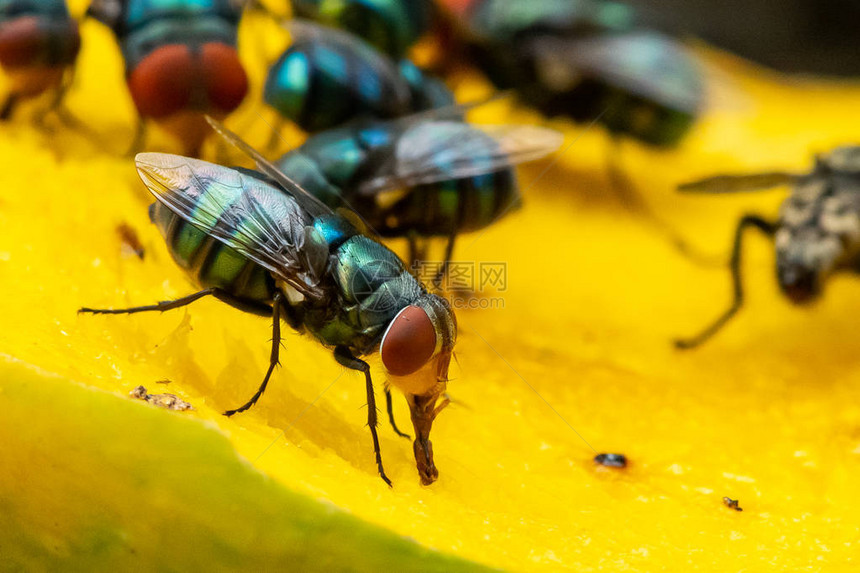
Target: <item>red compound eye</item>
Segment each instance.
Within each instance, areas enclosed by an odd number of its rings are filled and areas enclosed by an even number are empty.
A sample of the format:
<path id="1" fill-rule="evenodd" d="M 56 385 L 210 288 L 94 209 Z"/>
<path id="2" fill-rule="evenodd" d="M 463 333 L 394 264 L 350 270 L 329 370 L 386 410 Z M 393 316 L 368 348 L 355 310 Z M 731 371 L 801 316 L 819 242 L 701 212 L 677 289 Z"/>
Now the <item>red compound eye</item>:
<path id="1" fill-rule="evenodd" d="M 57 23 L 34 16 L 21 16 L 0 22 L 0 65 L 12 69 L 34 66 L 58 69 L 73 63 L 80 47 L 80 38 L 77 25 L 74 21 L 67 23 Z"/>
<path id="2" fill-rule="evenodd" d="M 434 353 L 436 346 L 436 334 L 432 322 L 424 310 L 416 306 L 408 306 L 397 315 L 390 325 L 383 338 L 380 348 L 380 353 L 383 365 L 390 374 L 397 376 L 404 376 L 414 373 L 427 363 Z"/>
<path id="3" fill-rule="evenodd" d="M 207 43 L 202 48 L 202 68 L 205 85 L 206 93 L 213 110 L 226 114 L 233 111 L 240 105 L 248 90 L 248 81 L 246 73 L 239 59 L 235 49 L 227 45 L 219 43 Z"/>
<path id="4" fill-rule="evenodd" d="M 140 114 L 145 117 L 160 118 L 173 114 L 187 107 L 190 103 L 196 75 L 194 57 L 188 47 L 181 45 L 167 45 L 153 51 L 137 65 L 128 78 L 128 85 L 135 104 Z"/>
<path id="5" fill-rule="evenodd" d="M 142 116 L 159 119 L 187 109 L 223 116 L 237 108 L 248 91 L 248 79 L 234 48 L 221 43 L 208 43 L 194 51 L 183 45 L 166 45 L 153 51 L 137 65 L 128 78 L 129 87 L 136 106 Z"/>
<path id="6" fill-rule="evenodd" d="M 0 29 L 0 62 L 4 67 L 13 68 L 22 67 L 33 64 L 44 58 L 48 43 L 48 39 L 45 32 L 40 25 L 39 19 L 33 16 L 20 17 L 3 23 Z"/>

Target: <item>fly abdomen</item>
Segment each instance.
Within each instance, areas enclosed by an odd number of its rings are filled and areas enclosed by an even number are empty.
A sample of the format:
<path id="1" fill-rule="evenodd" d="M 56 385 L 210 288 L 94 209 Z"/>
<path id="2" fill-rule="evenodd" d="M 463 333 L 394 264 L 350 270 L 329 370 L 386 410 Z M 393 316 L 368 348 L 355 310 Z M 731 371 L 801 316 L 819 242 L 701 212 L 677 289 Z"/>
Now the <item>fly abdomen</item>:
<path id="1" fill-rule="evenodd" d="M 159 202 L 151 207 L 151 218 L 162 234 L 175 261 L 184 269 L 203 287 L 214 287 L 222 289 L 237 298 L 266 303 L 271 300 L 274 293 L 275 283 L 268 271 L 175 214 Z"/>
<path id="2" fill-rule="evenodd" d="M 416 185 L 412 192 L 386 210 L 380 221 L 386 235 L 397 235 L 412 230 L 426 236 L 445 236 L 455 232 L 476 230 L 489 225 L 519 200 L 515 170 L 509 167 L 498 169 L 499 143 L 488 134 L 464 124 L 453 122 L 419 125 L 406 131 L 398 140 L 395 152 L 399 160 L 407 165 L 419 161 L 413 154 L 430 164 L 426 168 L 440 174 L 435 182 Z M 466 160 L 450 151 L 451 140 L 459 138 L 469 142 L 470 155 Z M 462 176 L 464 162 L 475 175 Z"/>
<path id="3" fill-rule="evenodd" d="M 645 142 L 657 145 L 669 146 L 674 145 L 686 134 L 697 117 L 694 113 L 668 106 L 655 101 L 613 90 L 608 90 L 609 97 L 606 98 L 606 109 L 611 109 L 605 115 L 604 120 L 607 127 L 612 132 L 629 134 Z"/>
<path id="4" fill-rule="evenodd" d="M 514 169 L 504 169 L 471 177 L 416 186 L 415 190 L 393 206 L 384 216 L 384 220 L 380 222 L 381 232 L 396 236 L 412 230 L 426 236 L 448 236 L 454 228 L 459 232 L 469 232 L 486 227 L 520 202 Z"/>
<path id="5" fill-rule="evenodd" d="M 400 2 L 385 0 L 351 0 L 335 2 L 327 2 L 319 0 L 293 0 L 292 5 L 297 14 L 303 18 L 309 18 L 350 32 L 362 38 L 383 52 L 393 57 L 401 57 L 416 40 L 430 27 L 432 16 L 430 3 L 425 0 L 412 0 Z"/>
<path id="6" fill-rule="evenodd" d="M 352 118 L 367 114 L 387 118 L 404 115 L 410 111 L 410 95 L 407 83 L 401 78 L 395 65 L 356 38 L 346 38 L 333 32 L 327 32 L 322 36 L 312 33 L 305 37 L 299 36 L 294 43 L 278 60 L 269 71 L 264 90 L 264 100 L 305 131 L 315 132 L 341 124 Z"/>
<path id="7" fill-rule="evenodd" d="M 491 224 L 506 213 L 519 205 L 520 199 L 515 169 L 510 168 L 500 170 L 473 177 L 464 181 L 461 185 L 468 186 L 461 194 L 460 200 L 465 203 L 460 211 L 458 229 L 465 232 L 481 229 Z"/>
<path id="8" fill-rule="evenodd" d="M 328 206 L 333 209 L 343 206 L 344 198 L 337 181 L 331 182 L 330 173 L 325 171 L 325 165 L 320 163 L 317 157 L 308 154 L 303 147 L 289 152 L 277 160 L 276 165 L 283 173 L 288 173 L 292 181 L 296 183 L 319 199 Z M 344 153 L 338 156 L 346 162 Z"/>

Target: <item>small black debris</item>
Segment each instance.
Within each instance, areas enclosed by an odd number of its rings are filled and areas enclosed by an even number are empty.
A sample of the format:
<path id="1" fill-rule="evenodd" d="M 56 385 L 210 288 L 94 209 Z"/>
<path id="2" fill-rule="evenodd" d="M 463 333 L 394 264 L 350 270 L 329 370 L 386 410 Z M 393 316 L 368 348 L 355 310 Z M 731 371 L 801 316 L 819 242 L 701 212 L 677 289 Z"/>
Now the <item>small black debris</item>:
<path id="1" fill-rule="evenodd" d="M 627 459 L 623 454 L 607 453 L 602 453 L 594 456 L 594 462 L 601 465 L 608 467 L 623 468 L 627 466 Z"/>
<path id="2" fill-rule="evenodd" d="M 723 503 L 729 508 L 733 509 L 737 511 L 744 511 L 738 504 L 740 500 L 734 499 L 727 497 L 723 497 Z"/>

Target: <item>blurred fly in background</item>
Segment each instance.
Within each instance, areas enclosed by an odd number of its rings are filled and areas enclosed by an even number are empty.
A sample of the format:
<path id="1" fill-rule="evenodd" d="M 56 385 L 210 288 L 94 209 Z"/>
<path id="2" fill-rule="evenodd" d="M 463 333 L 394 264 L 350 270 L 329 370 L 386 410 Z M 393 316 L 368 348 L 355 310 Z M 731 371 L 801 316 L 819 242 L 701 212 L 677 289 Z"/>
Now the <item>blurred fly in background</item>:
<path id="1" fill-rule="evenodd" d="M 433 19 L 434 8 L 431 0 L 292 0 L 291 4 L 296 16 L 314 20 L 322 24 L 347 31 L 363 39 L 380 51 L 395 59 L 403 58 L 411 46 L 430 29 Z"/>
<path id="2" fill-rule="evenodd" d="M 241 2 L 231 0 L 93 0 L 88 13 L 112 29 L 120 45 L 125 63 L 127 84 L 140 117 L 132 151 L 142 150 L 145 139 L 145 120 L 153 120 L 182 142 L 187 155 L 197 156 L 209 129 L 204 118 L 206 114 L 222 119 L 241 104 L 248 90 L 248 79 L 237 53 L 237 28 L 242 12 Z"/>
<path id="3" fill-rule="evenodd" d="M 0 0 L 0 67 L 9 79 L 10 89 L 0 105 L 0 120 L 8 120 L 21 100 L 38 96 L 49 90 L 54 90 L 54 97 L 48 111 L 61 111 L 62 99 L 72 80 L 73 70 L 80 48 L 80 36 L 78 23 L 71 16 L 64 0 Z"/>
<path id="4" fill-rule="evenodd" d="M 522 102 L 549 117 L 563 117 L 581 124 L 598 124 L 608 131 L 610 144 L 607 150 L 607 173 L 610 184 L 622 204 L 663 235 L 683 254 L 704 264 L 712 264 L 712 257 L 696 252 L 640 195 L 621 165 L 621 144 L 625 138 L 657 148 L 671 148 L 677 146 L 693 126 L 704 106 L 705 94 L 705 77 L 699 63 L 682 42 L 644 24 L 645 19 L 628 3 L 599 0 L 536 0 L 530 3 L 511 0 L 439 0 L 448 15 L 456 40 L 465 45 L 465 53 L 498 89 L 514 91 Z"/>
<path id="5" fill-rule="evenodd" d="M 634 8 L 620 2 L 593 0 L 547 0 L 531 2 L 512 0 L 440 0 L 455 18 L 455 22 L 469 48 L 469 53 L 498 89 L 514 89 L 525 103 L 550 116 L 566 116 L 578 122 L 597 120 L 613 134 L 624 135 L 645 143 L 658 146 L 675 146 L 691 127 L 702 107 L 704 83 L 699 66 L 681 43 L 659 32 L 640 26 Z"/>
<path id="6" fill-rule="evenodd" d="M 708 193 L 729 193 L 760 190 L 791 185 L 791 195 L 783 202 L 778 220 L 774 221 L 752 214 L 742 217 L 735 232 L 730 265 L 733 287 L 732 305 L 719 318 L 697 335 L 676 341 L 678 348 L 692 348 L 700 345 L 719 331 L 741 308 L 744 298 L 741 270 L 743 236 L 746 229 L 756 229 L 774 240 L 776 253 L 776 270 L 780 289 L 794 304 L 809 304 L 818 299 L 829 276 L 838 271 L 860 272 L 860 146 L 843 146 L 817 157 L 812 171 L 803 174 L 778 172 L 744 175 L 721 175 L 681 185 L 681 191 Z"/>
<path id="7" fill-rule="evenodd" d="M 285 173 L 332 208 L 347 206 L 356 211 L 381 237 L 407 237 L 410 242 L 409 264 L 414 264 L 426 256 L 426 246 L 418 243 L 429 237 L 447 237 L 447 245 L 437 281 L 446 270 L 451 259 L 456 237 L 461 233 L 485 228 L 520 204 L 519 189 L 514 165 L 537 159 L 555 151 L 561 144 L 563 136 L 553 130 L 532 126 L 502 125 L 476 125 L 419 116 L 386 122 L 378 121 L 359 122 L 312 136 L 301 146 L 278 159 L 276 165 Z"/>
<path id="8" fill-rule="evenodd" d="M 312 133 L 341 125 L 353 119 L 364 117 L 393 118 L 428 109 L 448 106 L 454 103 L 453 95 L 442 82 L 426 75 L 408 60 L 402 60 L 399 64 L 358 37 L 342 31 L 305 22 L 290 22 L 289 28 L 294 41 L 270 68 L 265 85 L 264 100 L 285 118 L 293 122 L 303 130 Z"/>

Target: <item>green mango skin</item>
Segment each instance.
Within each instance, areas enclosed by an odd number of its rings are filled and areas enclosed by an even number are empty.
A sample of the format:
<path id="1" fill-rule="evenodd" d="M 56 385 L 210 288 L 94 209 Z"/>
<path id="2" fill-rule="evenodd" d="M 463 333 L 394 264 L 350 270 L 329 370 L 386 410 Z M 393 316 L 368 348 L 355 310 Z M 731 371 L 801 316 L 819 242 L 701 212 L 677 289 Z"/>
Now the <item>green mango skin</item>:
<path id="1" fill-rule="evenodd" d="M 224 436 L 187 414 L 171 412 L 60 378 L 0 354 L 0 442 L 5 456 L 0 476 L 0 570 L 9 571 L 368 571 L 415 571 L 478 572 L 490 569 L 433 551 L 325 504 L 280 486 L 239 458 Z"/>

